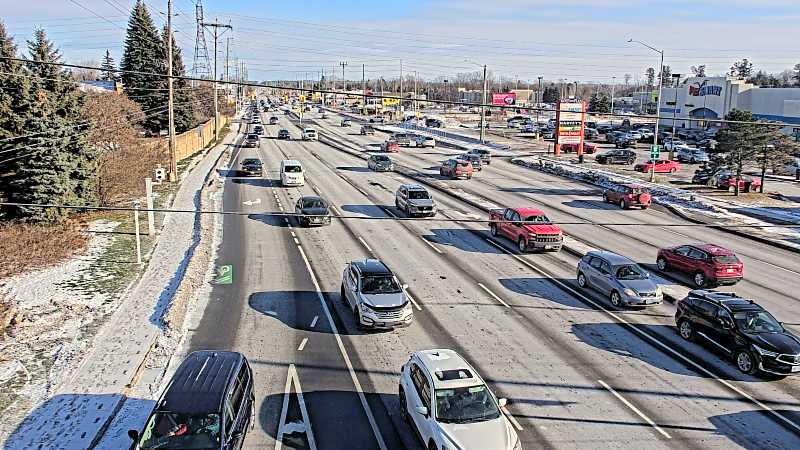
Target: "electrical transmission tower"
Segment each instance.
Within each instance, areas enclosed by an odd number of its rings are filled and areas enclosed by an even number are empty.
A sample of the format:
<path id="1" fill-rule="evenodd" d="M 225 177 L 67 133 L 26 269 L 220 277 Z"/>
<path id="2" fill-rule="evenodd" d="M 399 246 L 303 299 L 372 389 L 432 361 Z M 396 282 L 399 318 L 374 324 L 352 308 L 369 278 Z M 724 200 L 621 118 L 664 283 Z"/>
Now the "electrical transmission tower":
<path id="1" fill-rule="evenodd" d="M 203 17 L 203 9 L 201 0 L 197 0 L 196 5 L 196 22 L 197 24 L 196 39 L 192 72 L 193 77 L 198 78 L 211 78 L 212 73 L 207 46 L 204 34 Z"/>

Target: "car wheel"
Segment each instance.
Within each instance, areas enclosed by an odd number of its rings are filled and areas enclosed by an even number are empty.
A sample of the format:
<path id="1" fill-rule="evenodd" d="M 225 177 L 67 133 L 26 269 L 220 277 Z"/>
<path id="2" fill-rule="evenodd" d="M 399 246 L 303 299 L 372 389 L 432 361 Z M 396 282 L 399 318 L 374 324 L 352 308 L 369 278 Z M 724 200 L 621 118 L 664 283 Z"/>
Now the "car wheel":
<path id="1" fill-rule="evenodd" d="M 604 203 L 608 203 L 608 197 L 606 193 L 603 193 L 603 201 Z"/>
<path id="2" fill-rule="evenodd" d="M 677 170 L 673 167 L 674 168 L 671 168 L 669 172 L 671 173 L 669 174 L 672 174 L 676 173 Z"/>
<path id="3" fill-rule="evenodd" d="M 736 352 L 735 357 L 735 361 L 738 369 L 743 373 L 752 375 L 756 373 L 758 369 L 758 365 L 755 358 L 749 350 L 741 349 Z"/>
<path id="4" fill-rule="evenodd" d="M 678 331 L 680 336 L 685 340 L 690 341 L 694 340 L 694 331 L 691 322 L 685 320 L 681 320 L 678 324 Z"/>
<path id="5" fill-rule="evenodd" d="M 693 276 L 693 281 L 695 285 L 695 286 L 700 288 L 705 286 L 706 284 L 706 279 L 704 274 L 703 273 L 698 271 Z"/>
<path id="6" fill-rule="evenodd" d="M 619 293 L 615 290 L 611 292 L 610 297 L 611 304 L 615 307 L 620 307 L 622 302 L 621 303 L 621 298 Z"/>
<path id="7" fill-rule="evenodd" d="M 658 257 L 657 260 L 657 266 L 660 271 L 666 271 L 668 266 L 666 259 L 663 257 Z"/>
<path id="8" fill-rule="evenodd" d="M 401 417 L 405 422 L 410 423 L 410 417 L 407 408 L 407 404 L 404 391 L 400 386 L 398 396 L 399 394 L 400 409 L 400 413 Z"/>
<path id="9" fill-rule="evenodd" d="M 340 288 L 340 297 L 343 303 L 347 304 L 348 303 L 346 298 L 344 284 L 343 282 Z"/>
<path id="10" fill-rule="evenodd" d="M 428 446 L 428 450 L 438 450 L 435 443 L 432 441 L 430 441 Z"/>
<path id="11" fill-rule="evenodd" d="M 498 233 L 497 226 L 495 223 L 491 223 L 490 226 L 490 232 L 493 237 L 497 237 Z"/>
<path id="12" fill-rule="evenodd" d="M 578 273 L 577 279 L 578 285 L 582 288 L 586 288 L 588 285 L 587 280 L 584 274 L 581 272 L 582 273 Z"/>
<path id="13" fill-rule="evenodd" d="M 395 198 L 395 207 L 398 209 L 400 209 L 399 202 L 397 198 Z"/>
<path id="14" fill-rule="evenodd" d="M 619 205 L 621 209 L 627 209 L 627 205 L 625 201 L 626 200 L 620 200 Z"/>
<path id="15" fill-rule="evenodd" d="M 524 237 L 519 237 L 518 241 L 517 242 L 520 253 L 524 253 L 526 248 L 526 245 Z"/>

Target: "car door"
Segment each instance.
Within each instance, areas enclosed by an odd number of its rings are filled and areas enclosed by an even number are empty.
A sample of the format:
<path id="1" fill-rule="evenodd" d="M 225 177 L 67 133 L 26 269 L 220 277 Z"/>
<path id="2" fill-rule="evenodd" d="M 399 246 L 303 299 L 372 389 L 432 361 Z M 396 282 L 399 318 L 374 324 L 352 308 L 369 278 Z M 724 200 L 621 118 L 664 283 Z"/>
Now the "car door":
<path id="1" fill-rule="evenodd" d="M 699 271 L 703 272 L 704 276 L 708 277 L 708 273 L 706 261 L 708 260 L 708 254 L 705 252 L 691 246 L 687 258 L 687 263 L 686 272 L 694 272 Z"/>
<path id="2" fill-rule="evenodd" d="M 500 223 L 500 228 L 501 234 L 507 237 L 512 238 L 511 230 L 510 229 L 513 216 L 514 212 L 512 209 L 506 209 L 503 215 L 503 219 Z"/>
<path id="3" fill-rule="evenodd" d="M 407 404 L 409 408 L 409 413 L 424 443 L 429 442 L 432 434 L 432 425 L 434 413 L 431 400 L 432 396 L 432 384 L 424 371 L 416 363 L 412 363 L 410 371 L 412 382 L 414 386 L 413 394 L 409 393 L 407 400 Z M 415 408 L 419 406 L 424 406 L 428 410 L 426 415 L 419 414 Z"/>
<path id="4" fill-rule="evenodd" d="M 406 205 L 406 190 L 403 186 L 398 189 L 397 195 L 397 199 L 398 207 L 401 209 L 405 209 Z"/>
<path id="5" fill-rule="evenodd" d="M 666 252 L 667 259 L 668 265 L 680 271 L 687 271 L 689 264 L 689 260 L 688 256 L 692 247 L 686 246 L 676 247 L 673 252 Z"/>
<path id="6" fill-rule="evenodd" d="M 357 287 L 357 279 L 352 266 L 348 266 L 344 280 L 344 293 L 345 297 L 344 299 L 351 308 L 353 308 L 355 304 L 355 294 Z"/>
<path id="7" fill-rule="evenodd" d="M 586 275 L 589 279 L 590 285 L 600 290 L 602 286 L 602 280 L 601 265 L 603 261 L 602 259 L 595 256 L 591 256 L 588 262 L 587 273 Z"/>
<path id="8" fill-rule="evenodd" d="M 727 309 L 720 307 L 717 313 L 717 321 L 715 324 L 715 334 L 720 344 L 726 348 L 729 353 L 734 351 L 737 345 L 736 343 L 737 339 L 735 332 L 733 318 Z"/>
<path id="9" fill-rule="evenodd" d="M 728 347 L 721 342 L 720 326 L 718 321 L 719 307 L 705 300 L 698 299 L 696 304 L 698 313 L 695 319 L 695 324 L 701 336 L 707 340 L 720 350 L 727 353 L 731 353 Z"/>
<path id="10" fill-rule="evenodd" d="M 303 200 L 301 197 L 297 202 L 295 206 L 295 213 L 299 215 L 303 214 L 302 213 L 303 205 Z"/>

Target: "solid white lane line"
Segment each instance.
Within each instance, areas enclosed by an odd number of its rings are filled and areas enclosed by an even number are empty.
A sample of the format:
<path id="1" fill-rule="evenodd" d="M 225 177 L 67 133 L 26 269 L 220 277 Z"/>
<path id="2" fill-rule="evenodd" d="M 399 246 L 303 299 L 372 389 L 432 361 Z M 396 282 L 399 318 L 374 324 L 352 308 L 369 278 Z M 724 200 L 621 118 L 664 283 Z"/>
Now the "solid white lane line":
<path id="1" fill-rule="evenodd" d="M 372 249 L 371 248 L 361 236 L 358 236 L 358 239 L 370 253 L 374 253 Z"/>
<path id="2" fill-rule="evenodd" d="M 341 215 L 336 206 L 332 205 L 330 205 L 330 207 L 334 212 L 337 216 L 340 215 Z"/>
<path id="3" fill-rule="evenodd" d="M 420 237 L 423 241 L 424 242 L 435 251 L 440 254 L 444 253 L 440 250 L 430 242 L 423 236 L 420 236 Z"/>
<path id="4" fill-rule="evenodd" d="M 756 398 L 729 382 L 718 377 L 717 375 L 676 350 L 637 328 L 632 325 L 621 316 L 609 310 L 599 303 L 584 295 L 562 281 L 552 278 L 539 268 L 488 238 L 484 238 L 486 242 L 512 257 L 541 275 L 545 276 L 575 297 L 583 300 L 608 315 L 622 325 L 626 326 L 628 330 L 639 336 L 690 366 L 695 370 L 707 376 L 751 402 L 770 414 L 775 418 L 792 428 L 797 432 L 800 432 L 800 424 L 796 423 L 779 412 L 774 410 Z"/>
<path id="5" fill-rule="evenodd" d="M 598 382 L 624 404 L 628 407 L 634 412 L 641 418 L 647 422 L 657 431 L 669 440 L 671 436 L 654 422 L 647 416 L 643 413 L 635 406 L 617 392 L 602 380 L 598 380 Z"/>
<path id="6" fill-rule="evenodd" d="M 316 325 L 318 320 L 318 316 L 316 315 L 315 315 L 310 325 L 310 328 L 314 328 Z"/>
<path id="7" fill-rule="evenodd" d="M 392 217 L 395 218 L 399 217 L 389 209 L 387 208 L 383 210 Z"/>
<path id="8" fill-rule="evenodd" d="M 307 336 L 306 338 L 303 338 L 297 350 L 299 351 L 303 351 L 308 341 L 308 340 Z"/>
<path id="9" fill-rule="evenodd" d="M 299 246 L 300 244 L 298 239 L 297 238 L 293 238 L 295 244 Z"/>
<path id="10" fill-rule="evenodd" d="M 422 310 L 422 308 L 420 306 L 409 292 L 406 291 L 405 293 L 412 303 L 417 309 L 418 310 Z"/>
<path id="11" fill-rule="evenodd" d="M 294 231 L 290 231 L 290 233 L 292 237 L 296 237 L 296 235 Z"/>
<path id="12" fill-rule="evenodd" d="M 382 450 L 387 450 L 387 447 L 378 427 L 372 412 L 368 404 L 362 387 L 356 375 L 355 371 L 348 354 L 344 346 L 340 335 L 323 296 L 320 284 L 301 245 L 297 247 L 301 255 L 311 279 L 315 287 L 317 296 L 338 346 L 350 374 L 353 383 L 359 398 L 379 447 Z"/>
<path id="13" fill-rule="evenodd" d="M 507 409 L 508 408 L 504 407 L 500 409 L 502 410 L 502 411 L 512 424 L 518 431 L 522 431 L 523 429 L 519 422 L 516 419 Z"/>
<path id="14" fill-rule="evenodd" d="M 504 301 L 498 296 L 489 289 L 486 286 L 479 282 L 480 283 L 477 283 L 482 289 L 495 299 L 506 307 L 510 308 L 510 305 Z"/>

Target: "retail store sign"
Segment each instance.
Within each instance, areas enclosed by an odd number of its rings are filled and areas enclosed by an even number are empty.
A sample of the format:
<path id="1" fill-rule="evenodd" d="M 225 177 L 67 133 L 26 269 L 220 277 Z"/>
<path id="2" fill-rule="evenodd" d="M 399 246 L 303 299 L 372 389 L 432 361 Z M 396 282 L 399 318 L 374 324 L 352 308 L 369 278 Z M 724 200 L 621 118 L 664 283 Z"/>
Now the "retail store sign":
<path id="1" fill-rule="evenodd" d="M 717 85 L 711 85 L 707 84 L 707 81 L 703 81 L 702 83 L 696 82 L 688 86 L 690 96 L 704 96 L 709 95 L 720 96 L 722 91 L 722 87 Z"/>

